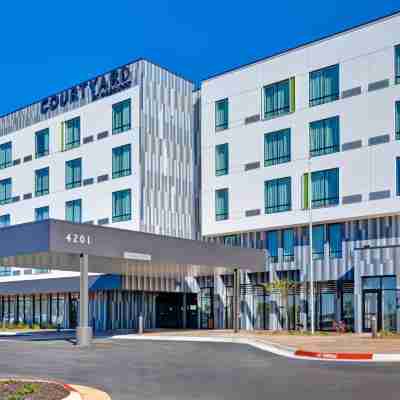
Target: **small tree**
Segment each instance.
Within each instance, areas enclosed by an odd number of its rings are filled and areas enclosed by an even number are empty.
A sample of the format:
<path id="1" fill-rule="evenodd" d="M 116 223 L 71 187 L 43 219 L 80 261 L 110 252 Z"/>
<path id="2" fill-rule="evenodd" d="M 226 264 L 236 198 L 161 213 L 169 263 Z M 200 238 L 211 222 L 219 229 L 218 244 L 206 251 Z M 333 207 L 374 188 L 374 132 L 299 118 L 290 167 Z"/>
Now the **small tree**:
<path id="1" fill-rule="evenodd" d="M 286 279 L 277 279 L 272 282 L 263 285 L 266 291 L 271 293 L 272 292 L 279 292 L 284 310 L 285 314 L 286 326 L 283 326 L 283 328 L 288 330 L 289 326 L 290 313 L 289 308 L 289 294 L 299 288 L 301 284 L 300 282 L 293 281 Z"/>

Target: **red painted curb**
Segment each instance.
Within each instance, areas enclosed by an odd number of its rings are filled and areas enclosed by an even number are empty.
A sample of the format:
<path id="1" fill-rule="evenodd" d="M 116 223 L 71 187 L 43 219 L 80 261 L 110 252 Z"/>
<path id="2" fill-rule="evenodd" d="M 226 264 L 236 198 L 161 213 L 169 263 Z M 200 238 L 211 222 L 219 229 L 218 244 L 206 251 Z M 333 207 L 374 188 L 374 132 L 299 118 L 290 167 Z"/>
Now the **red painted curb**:
<path id="1" fill-rule="evenodd" d="M 339 353 L 321 352 L 317 352 L 301 350 L 296 350 L 294 354 L 300 357 L 307 357 L 323 359 L 342 360 L 373 360 L 373 353 Z"/>

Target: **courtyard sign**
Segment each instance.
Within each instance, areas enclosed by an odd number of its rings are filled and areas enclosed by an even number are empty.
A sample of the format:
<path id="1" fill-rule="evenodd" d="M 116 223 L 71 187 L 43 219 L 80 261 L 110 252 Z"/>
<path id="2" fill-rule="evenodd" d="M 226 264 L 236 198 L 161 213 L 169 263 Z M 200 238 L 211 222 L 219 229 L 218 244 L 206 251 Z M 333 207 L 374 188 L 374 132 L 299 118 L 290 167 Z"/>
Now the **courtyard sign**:
<path id="1" fill-rule="evenodd" d="M 105 75 L 100 76 L 88 81 L 82 83 L 58 94 L 49 97 L 41 101 L 41 114 L 45 114 L 49 111 L 55 111 L 60 107 L 64 107 L 69 104 L 77 102 L 83 99 L 87 96 L 89 97 L 88 101 L 94 101 L 100 98 L 106 97 L 130 87 L 132 83 L 132 75 L 128 66 L 124 66 L 124 67 L 116 69 Z"/>

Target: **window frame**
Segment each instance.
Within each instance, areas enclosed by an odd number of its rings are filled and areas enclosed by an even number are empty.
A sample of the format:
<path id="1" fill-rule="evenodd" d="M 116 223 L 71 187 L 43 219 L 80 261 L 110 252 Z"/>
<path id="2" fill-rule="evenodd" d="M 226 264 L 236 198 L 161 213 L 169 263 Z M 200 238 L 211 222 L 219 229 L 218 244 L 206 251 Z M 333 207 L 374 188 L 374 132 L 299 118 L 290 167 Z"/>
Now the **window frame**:
<path id="1" fill-rule="evenodd" d="M 132 162 L 131 143 L 119 146 L 112 149 L 112 178 L 115 179 L 123 177 L 130 176 L 132 173 Z M 117 151 L 122 152 L 117 156 L 122 158 L 122 155 L 125 148 L 128 149 L 129 155 L 129 169 L 123 168 L 117 169 L 119 170 L 114 170 L 114 156 L 115 158 Z M 120 165 L 123 162 L 119 162 Z"/>
<path id="2" fill-rule="evenodd" d="M 115 223 L 119 222 L 130 221 L 132 218 L 132 190 L 130 189 L 121 189 L 123 190 L 114 191 L 112 194 L 112 222 Z M 118 215 L 114 214 L 117 202 L 117 200 L 122 200 L 120 199 L 116 199 L 116 196 L 123 193 L 129 193 L 129 213 L 120 214 Z"/>
<path id="3" fill-rule="evenodd" d="M 340 204 L 340 169 L 336 167 L 328 169 L 315 171 L 311 172 L 311 208 L 315 209 L 333 206 L 336 206 Z M 313 178 L 316 174 L 324 174 L 324 185 L 327 185 L 326 181 L 328 173 L 333 173 L 333 171 L 337 171 L 337 197 L 326 197 L 319 199 L 314 199 L 313 184 L 314 183 Z"/>
<path id="4" fill-rule="evenodd" d="M 309 107 L 313 107 L 325 104 L 336 101 L 340 99 L 340 64 L 338 63 L 332 65 L 317 69 L 309 72 Z M 315 74 L 322 73 L 329 70 L 333 69 L 337 67 L 337 72 L 338 76 L 337 79 L 338 85 L 337 92 L 328 94 L 317 98 L 311 98 L 311 86 L 312 76 Z"/>
<path id="5" fill-rule="evenodd" d="M 0 229 L 3 228 L 7 227 L 11 225 L 11 217 L 10 213 L 6 213 L 8 214 L 4 214 L 0 215 Z M 2 220 L 4 219 L 5 221 Z"/>
<path id="6" fill-rule="evenodd" d="M 399 100 L 395 102 L 395 138 L 396 140 L 400 140 L 400 100 Z"/>
<path id="7" fill-rule="evenodd" d="M 220 221 L 228 220 L 229 218 L 229 189 L 227 188 L 223 188 L 215 190 L 215 219 L 217 222 Z M 225 200 L 226 198 L 225 212 L 223 213 L 217 213 L 217 201 L 218 197 L 216 196 L 221 193 L 226 193 Z"/>
<path id="8" fill-rule="evenodd" d="M 292 207 L 292 185 L 291 176 L 287 176 L 289 177 L 275 178 L 264 182 L 264 213 L 268 215 L 278 213 L 291 211 Z M 279 203 L 279 196 L 278 185 L 281 183 L 288 182 L 289 192 L 289 204 L 276 204 L 270 207 L 267 203 L 267 188 L 269 184 L 276 184 L 276 198 L 276 203 Z"/>
<path id="9" fill-rule="evenodd" d="M 343 224 L 341 223 L 333 223 L 327 225 L 327 238 L 329 249 L 329 257 L 332 259 L 337 259 L 342 258 L 343 254 L 342 248 L 343 244 Z M 340 242 L 341 244 L 340 249 L 334 252 L 332 251 L 331 240 L 332 233 L 331 230 L 335 227 L 339 227 L 340 229 Z"/>
<path id="10" fill-rule="evenodd" d="M 81 121 L 80 116 L 78 116 L 65 121 L 64 122 L 64 131 L 63 136 L 64 134 L 64 139 L 63 150 L 66 151 L 71 150 L 75 148 L 80 147 L 81 143 Z M 67 129 L 68 129 L 67 125 L 70 124 L 74 123 L 77 121 L 78 123 L 79 139 L 76 139 L 72 141 L 67 143 L 66 139 L 67 137 Z"/>
<path id="11" fill-rule="evenodd" d="M 294 254 L 295 248 L 295 232 L 294 228 L 287 228 L 282 230 L 282 248 L 283 260 L 289 262 L 294 261 L 294 257 L 295 253 Z M 291 249 L 290 253 L 286 253 L 285 240 L 285 233 L 289 233 L 287 232 L 291 232 L 292 238 L 292 242 Z"/>
<path id="12" fill-rule="evenodd" d="M 37 222 L 47 220 L 50 218 L 50 210 L 49 206 L 41 206 L 43 207 L 39 207 L 35 208 L 35 221 Z M 44 218 L 38 219 L 38 213 L 44 211 L 42 210 L 47 210 L 47 218 Z"/>
<path id="13" fill-rule="evenodd" d="M 112 107 L 112 134 L 118 134 L 122 133 L 131 129 L 132 125 L 132 105 L 131 98 L 128 98 L 113 104 Z M 124 107 L 127 103 L 129 110 L 129 122 L 125 123 L 123 120 L 124 111 Z M 116 120 L 115 113 L 118 113 L 116 112 L 121 113 L 121 124 L 117 126 L 116 124 Z"/>
<path id="14" fill-rule="evenodd" d="M 217 132 L 221 131 L 226 130 L 229 128 L 229 98 L 226 98 L 215 101 L 215 113 L 214 117 L 215 127 L 215 131 Z M 218 105 L 222 104 L 226 104 L 226 119 L 223 123 L 219 124 L 217 124 L 217 109 Z"/>
<path id="15" fill-rule="evenodd" d="M 270 132 L 264 134 L 264 166 L 267 167 L 287 163 L 291 161 L 291 128 L 287 128 L 276 131 Z M 289 140 L 289 144 L 288 146 L 289 154 L 287 154 L 273 158 L 267 158 L 267 143 L 268 139 L 274 140 L 280 136 L 288 134 Z M 278 142 L 273 143 L 274 147 L 278 147 Z"/>
<path id="16" fill-rule="evenodd" d="M 325 255 L 325 251 L 326 233 L 326 228 L 324 224 L 321 224 L 317 225 L 313 225 L 312 228 L 312 232 L 311 234 L 313 235 L 312 240 L 313 243 L 312 248 L 312 254 L 313 260 L 320 260 L 324 259 Z M 322 231 L 322 252 L 318 251 L 320 252 L 315 251 L 315 245 L 316 241 L 314 238 L 314 230 L 318 230 L 316 229 L 321 229 Z"/>
<path id="17" fill-rule="evenodd" d="M 50 174 L 49 167 L 45 167 L 40 169 L 35 170 L 35 197 L 39 197 L 41 196 L 48 195 L 49 193 L 50 179 Z M 45 172 L 47 172 L 47 188 L 45 187 L 40 190 L 38 188 L 38 179 L 44 179 L 46 175 L 40 175 Z M 42 181 L 42 186 L 44 186 L 43 183 Z"/>
<path id="18" fill-rule="evenodd" d="M 82 223 L 82 199 L 73 199 L 75 200 L 70 200 L 65 202 L 65 217 L 66 221 L 73 223 Z M 72 206 L 73 213 L 72 213 L 74 217 L 72 221 L 68 219 L 67 218 L 67 211 L 69 206 Z M 76 221 L 75 218 L 75 208 L 76 204 L 79 204 L 79 221 Z"/>
<path id="19" fill-rule="evenodd" d="M 291 113 L 291 91 L 290 78 L 288 78 L 283 80 L 265 85 L 263 86 L 262 91 L 262 106 L 263 104 L 262 115 L 264 120 L 268 120 L 276 118 L 282 116 L 287 115 Z M 266 90 L 271 88 L 274 89 L 274 96 L 278 90 L 277 89 L 280 85 L 287 84 L 288 88 L 288 104 L 283 107 L 275 109 L 271 111 L 267 112 L 266 107 L 267 102 L 266 101 Z"/>
<path id="20" fill-rule="evenodd" d="M 220 176 L 227 175 L 229 172 L 229 143 L 222 143 L 224 144 L 219 144 L 215 146 L 215 176 Z M 225 154 L 225 161 L 226 165 L 225 168 L 221 169 L 217 169 L 217 165 L 218 149 L 219 149 L 221 148 L 225 149 L 224 156 Z"/>
<path id="21" fill-rule="evenodd" d="M 266 232 L 266 246 L 268 253 L 268 258 L 271 263 L 278 263 L 279 259 L 279 234 L 278 230 L 271 230 Z M 270 244 L 273 242 L 270 242 L 270 237 L 274 236 L 273 235 L 275 236 L 276 244 L 276 251 L 276 255 L 271 255 L 271 249 Z"/>
<path id="22" fill-rule="evenodd" d="M 35 132 L 35 158 L 37 159 L 49 155 L 49 138 L 50 140 L 49 128 L 45 128 Z M 39 152 L 38 149 L 38 137 L 42 135 L 47 135 L 48 138 L 47 143 L 48 147 L 46 148 L 44 152 Z"/>
<path id="23" fill-rule="evenodd" d="M 10 159 L 5 161 L 4 163 L 0 164 L 0 169 L 4 169 L 12 166 L 13 162 L 12 157 L 12 141 L 7 141 L 9 142 L 2 143 L 0 146 L 0 151 L 4 151 L 3 147 L 7 147 L 6 151 L 9 151 L 10 157 Z"/>
<path id="24" fill-rule="evenodd" d="M 334 116 L 319 120 L 313 121 L 309 123 L 309 154 L 310 158 L 313 158 L 321 156 L 335 153 L 340 152 L 340 116 Z M 317 149 L 312 149 L 311 147 L 312 139 L 311 141 L 313 125 L 319 124 L 319 123 L 323 124 L 324 132 L 323 139 L 325 146 Z M 334 121 L 332 120 L 337 120 L 337 144 L 332 145 L 330 146 L 326 146 L 327 134 L 326 129 L 329 121 Z"/>
<path id="25" fill-rule="evenodd" d="M 399 44 L 395 46 L 394 47 L 394 65 L 395 71 L 394 69 L 395 81 L 395 85 L 400 84 L 400 44 Z"/>
<path id="26" fill-rule="evenodd" d="M 1 180 L 0 181 L 0 188 L 3 184 L 7 184 L 9 183 L 10 188 L 9 193 L 10 191 L 8 198 L 7 196 L 3 199 L 0 198 L 0 205 L 3 205 L 8 204 L 12 202 L 12 178 L 8 177 L 10 178 L 5 178 Z M 7 194 L 6 192 L 5 194 Z"/>
<path id="27" fill-rule="evenodd" d="M 65 162 L 65 186 L 66 190 L 68 190 L 82 186 L 82 158 L 80 157 L 75 159 L 69 160 Z M 71 174 L 73 175 L 73 181 L 71 182 L 67 182 L 67 170 L 70 163 L 72 163 L 76 162 L 79 161 L 80 173 L 80 179 L 75 181 L 75 173 Z"/>

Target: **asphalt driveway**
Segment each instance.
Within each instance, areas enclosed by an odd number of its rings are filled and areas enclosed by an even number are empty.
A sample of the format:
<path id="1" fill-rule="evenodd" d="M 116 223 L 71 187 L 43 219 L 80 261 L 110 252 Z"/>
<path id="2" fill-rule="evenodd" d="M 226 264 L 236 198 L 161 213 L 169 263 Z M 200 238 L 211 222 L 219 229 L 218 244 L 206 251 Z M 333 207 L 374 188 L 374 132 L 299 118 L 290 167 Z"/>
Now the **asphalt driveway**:
<path id="1" fill-rule="evenodd" d="M 19 375 L 58 379 L 71 383 L 95 386 L 109 393 L 114 400 L 153 399 L 222 399 L 237 400 L 268 399 L 325 400 L 350 399 L 376 400 L 383 397 L 387 400 L 398 398 L 400 390 L 400 364 L 357 364 L 294 360 L 280 357 L 243 345 L 223 343 L 195 343 L 117 341 L 99 340 L 89 349 L 80 349 L 65 341 L 32 342 L 0 340 L 0 376 Z"/>

